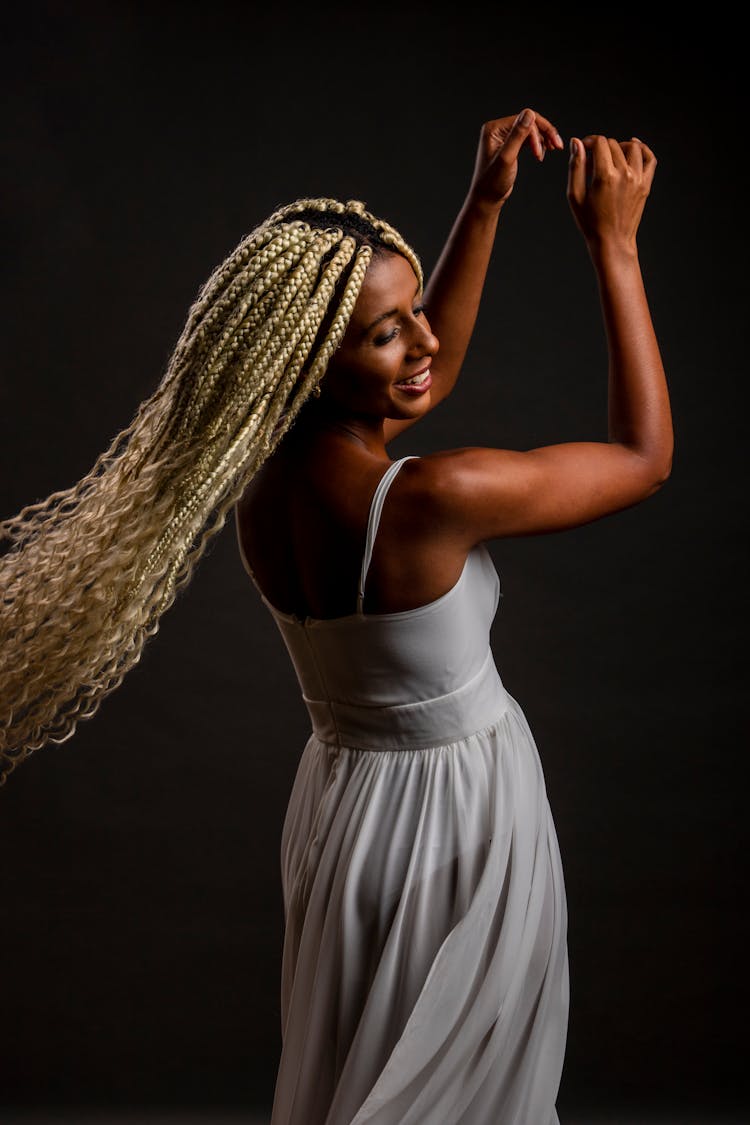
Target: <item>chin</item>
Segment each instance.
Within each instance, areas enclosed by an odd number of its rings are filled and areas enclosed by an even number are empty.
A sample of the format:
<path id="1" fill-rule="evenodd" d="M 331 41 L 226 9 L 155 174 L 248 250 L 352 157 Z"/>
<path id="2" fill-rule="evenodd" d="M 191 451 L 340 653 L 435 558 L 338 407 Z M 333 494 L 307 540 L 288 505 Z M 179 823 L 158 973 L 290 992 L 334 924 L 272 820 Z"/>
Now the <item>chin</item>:
<path id="1" fill-rule="evenodd" d="M 413 396 L 413 401 L 401 402 L 392 404 L 390 411 L 386 416 L 397 420 L 410 418 L 421 415 L 428 412 L 432 404 L 430 391 L 427 390 L 418 396 Z"/>

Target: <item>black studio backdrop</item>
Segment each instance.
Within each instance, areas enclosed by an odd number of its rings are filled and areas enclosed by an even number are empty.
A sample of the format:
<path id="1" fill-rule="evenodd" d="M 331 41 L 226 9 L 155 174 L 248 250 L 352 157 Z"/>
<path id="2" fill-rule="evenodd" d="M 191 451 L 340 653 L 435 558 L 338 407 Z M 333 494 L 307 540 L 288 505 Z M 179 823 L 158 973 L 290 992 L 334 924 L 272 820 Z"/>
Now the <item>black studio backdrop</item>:
<path id="1" fill-rule="evenodd" d="M 36 4 L 19 8 L 5 24 L 1 58 L 3 271 L 0 478 L 2 517 L 77 481 L 156 386 L 200 284 L 248 230 L 278 204 L 308 193 L 360 198 L 399 227 L 431 268 L 469 182 L 481 121 L 531 105 L 554 120 L 564 137 L 592 132 L 647 140 L 660 161 L 640 236 L 641 258 L 672 391 L 676 438 L 674 471 L 665 488 L 641 505 L 567 533 L 490 543 L 505 591 L 492 639 L 503 681 L 524 707 L 540 750 L 567 877 L 572 1012 L 559 1112 L 586 1105 L 727 1109 L 740 1103 L 746 986 L 744 617 L 745 435 L 739 329 L 744 313 L 742 134 L 732 28 L 714 6 L 710 29 L 677 23 L 605 28 L 599 19 L 460 6 L 441 15 L 431 5 L 293 8 L 217 4 Z M 0 1114 L 35 1105 L 268 1107 L 280 1048 L 279 981 L 283 925 L 278 854 L 282 819 L 309 722 L 279 635 L 243 573 L 229 522 L 150 642 L 140 664 L 71 741 L 32 753 L 0 790 L 0 920 L 4 969 L 0 1010 Z M 449 400 L 391 446 L 392 457 L 471 443 L 526 448 L 565 440 L 606 440 L 606 355 L 593 276 L 565 200 L 567 156 L 557 152 L 540 167 L 526 158 L 503 218 L 477 329 L 459 386 Z"/>

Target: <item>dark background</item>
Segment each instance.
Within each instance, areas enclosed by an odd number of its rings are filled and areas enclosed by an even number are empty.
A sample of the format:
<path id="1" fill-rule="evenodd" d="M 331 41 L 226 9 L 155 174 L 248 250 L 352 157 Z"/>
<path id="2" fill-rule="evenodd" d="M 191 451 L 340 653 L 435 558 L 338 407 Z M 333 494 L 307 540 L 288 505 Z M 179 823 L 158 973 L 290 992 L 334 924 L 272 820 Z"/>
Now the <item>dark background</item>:
<path id="1" fill-rule="evenodd" d="M 715 4 L 693 25 L 666 11 L 546 14 L 535 7 L 404 4 L 264 8 L 216 1 L 209 4 L 28 4 L 6 17 L 0 62 L 3 268 L 0 517 L 79 479 L 160 379 L 198 287 L 248 230 L 279 204 L 309 193 L 359 198 L 396 225 L 432 267 L 469 182 L 481 122 L 530 105 L 554 120 L 564 138 L 589 132 L 646 139 L 660 160 L 640 236 L 642 264 L 671 388 L 676 440 L 673 476 L 649 501 L 573 531 L 490 543 L 505 593 L 492 634 L 504 684 L 523 705 L 540 749 L 565 867 L 570 916 L 571 1019 L 559 1110 L 566 1125 L 585 1107 L 705 1110 L 713 1121 L 744 1104 L 747 994 L 745 555 L 746 427 L 739 329 L 746 324 L 746 128 L 739 90 L 739 31 Z M 269 1107 L 280 1046 L 278 1000 L 282 923 L 278 853 L 283 814 L 309 723 L 281 639 L 243 572 L 229 523 L 124 683 L 72 740 L 31 754 L 0 790 L 0 1108 L 12 1122 L 15 1106 Z M 390 446 L 391 457 L 468 444 L 529 448 L 551 442 L 606 439 L 606 358 L 594 277 L 564 200 L 568 157 L 557 152 L 539 167 L 526 157 L 503 219 L 478 326 L 459 387 L 445 404 Z"/>

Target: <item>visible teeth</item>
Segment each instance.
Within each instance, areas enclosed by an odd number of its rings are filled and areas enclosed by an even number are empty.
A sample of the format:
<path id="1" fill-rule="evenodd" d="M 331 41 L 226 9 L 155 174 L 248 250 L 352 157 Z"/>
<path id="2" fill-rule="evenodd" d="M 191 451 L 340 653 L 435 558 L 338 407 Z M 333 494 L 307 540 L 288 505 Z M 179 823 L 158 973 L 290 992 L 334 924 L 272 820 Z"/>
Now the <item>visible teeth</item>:
<path id="1" fill-rule="evenodd" d="M 401 382 L 405 385 L 409 384 L 421 385 L 427 378 L 429 374 L 429 369 L 418 375 L 417 375 Z"/>

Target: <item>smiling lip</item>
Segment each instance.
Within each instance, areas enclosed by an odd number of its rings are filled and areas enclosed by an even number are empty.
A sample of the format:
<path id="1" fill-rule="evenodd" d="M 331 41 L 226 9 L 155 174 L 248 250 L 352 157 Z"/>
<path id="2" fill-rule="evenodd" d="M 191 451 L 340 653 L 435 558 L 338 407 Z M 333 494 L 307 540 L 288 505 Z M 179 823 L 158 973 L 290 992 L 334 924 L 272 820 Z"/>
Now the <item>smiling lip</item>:
<path id="1" fill-rule="evenodd" d="M 416 384 L 396 383 L 395 386 L 404 393 L 417 394 L 423 393 L 430 388 L 432 382 L 432 378 L 428 368 L 424 368 L 423 371 L 415 373 L 415 375 L 420 375 L 427 371 L 427 375 L 424 381 L 420 384 Z"/>

